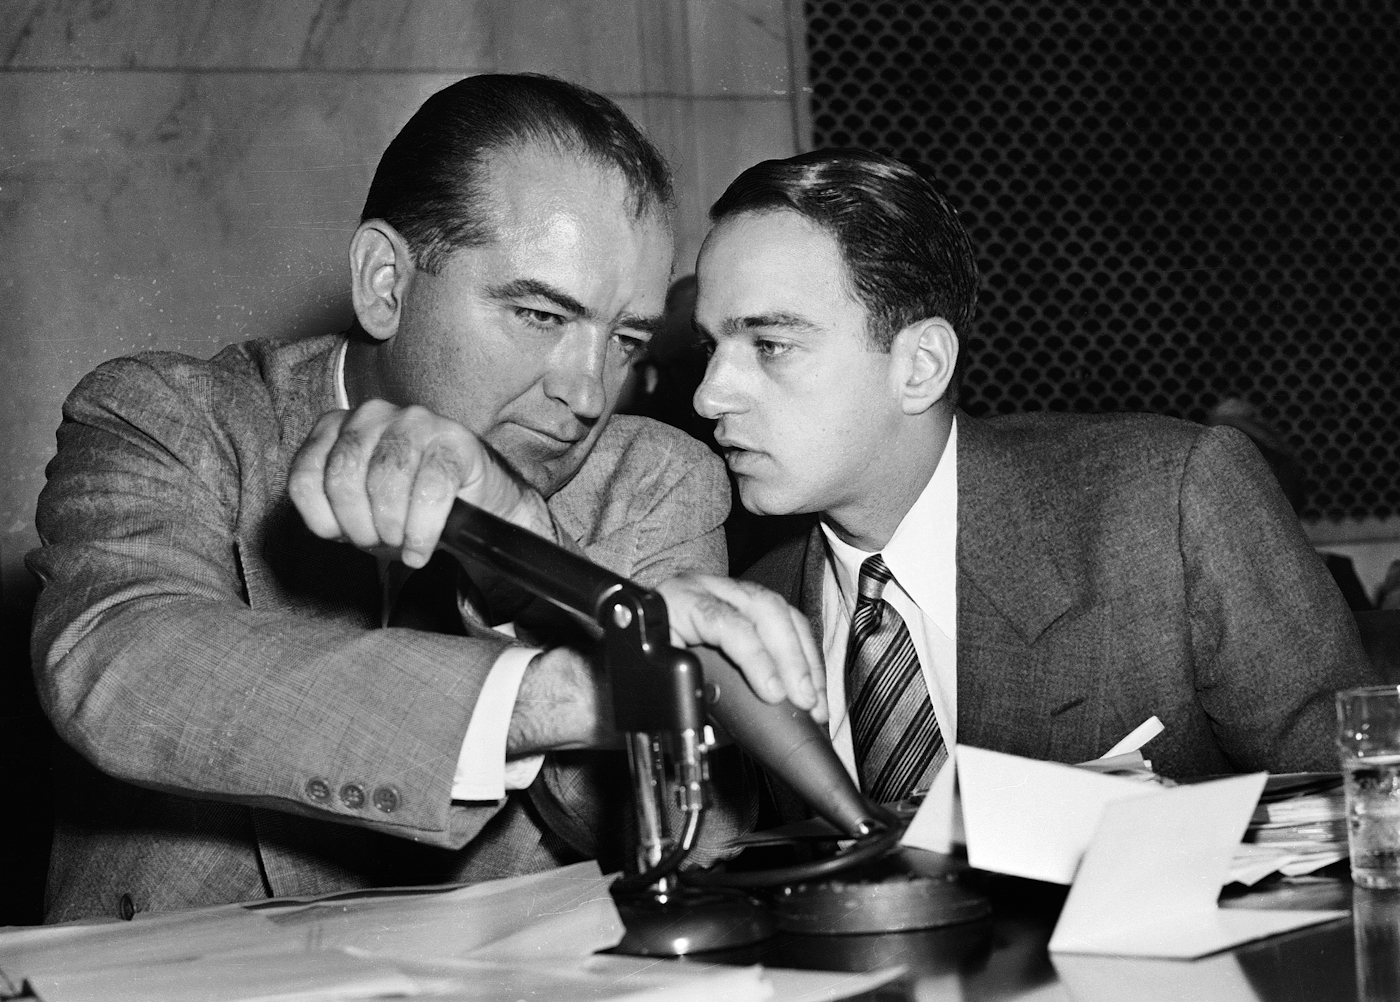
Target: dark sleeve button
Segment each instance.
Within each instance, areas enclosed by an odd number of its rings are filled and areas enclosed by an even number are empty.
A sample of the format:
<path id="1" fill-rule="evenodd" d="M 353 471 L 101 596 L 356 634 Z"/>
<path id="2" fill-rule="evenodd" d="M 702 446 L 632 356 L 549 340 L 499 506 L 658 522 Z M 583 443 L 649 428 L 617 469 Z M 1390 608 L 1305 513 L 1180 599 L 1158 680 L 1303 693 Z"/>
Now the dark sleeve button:
<path id="1" fill-rule="evenodd" d="M 380 811 L 386 813 L 393 813 L 400 806 L 400 796 L 397 790 L 391 786 L 382 786 L 375 789 L 373 796 L 373 805 Z"/>
<path id="2" fill-rule="evenodd" d="M 366 793 L 363 787 L 355 783 L 347 783 L 340 788 L 339 795 L 341 801 L 347 808 L 356 809 L 363 807 L 366 801 Z"/>
<path id="3" fill-rule="evenodd" d="M 321 802 L 327 801 L 331 795 L 331 789 L 328 782 L 321 778 L 312 778 L 305 784 L 305 792 L 308 798 L 314 801 Z"/>
<path id="4" fill-rule="evenodd" d="M 125 893 L 119 898 L 118 913 L 122 920 L 131 921 L 136 913 L 136 909 L 132 897 Z"/>

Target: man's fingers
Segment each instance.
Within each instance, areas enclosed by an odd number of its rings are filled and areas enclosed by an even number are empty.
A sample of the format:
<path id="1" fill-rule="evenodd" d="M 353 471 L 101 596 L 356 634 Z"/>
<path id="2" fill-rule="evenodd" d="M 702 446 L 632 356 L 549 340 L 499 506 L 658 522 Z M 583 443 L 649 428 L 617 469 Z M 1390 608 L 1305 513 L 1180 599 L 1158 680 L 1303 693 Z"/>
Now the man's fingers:
<path id="1" fill-rule="evenodd" d="M 419 558 L 425 563 L 436 547 L 456 494 L 472 475 L 472 463 L 481 461 L 473 454 L 481 451 L 473 448 L 477 440 L 444 433 L 430 441 L 421 454 L 407 507 L 407 514 L 403 532 L 403 561 L 413 567 Z"/>
<path id="2" fill-rule="evenodd" d="M 816 645 L 809 622 L 805 616 L 795 608 L 789 605 L 787 607 L 792 623 L 793 630 L 797 633 L 807 657 L 811 682 L 816 692 L 816 701 L 811 713 L 812 717 L 819 723 L 826 723 L 829 719 L 829 707 L 827 699 L 824 661 Z"/>
<path id="3" fill-rule="evenodd" d="M 375 400 L 352 412 L 341 425 L 339 432 L 326 457 L 323 490 L 344 538 L 363 549 L 372 549 L 383 542 L 377 527 L 370 495 L 371 486 L 381 487 L 387 468 L 382 461 L 375 469 L 376 484 L 370 482 L 371 463 L 380 439 L 386 430 L 385 411 L 390 405 Z"/>
<path id="4" fill-rule="evenodd" d="M 410 428 L 405 428 L 401 422 L 393 422 L 380 435 L 366 465 L 364 485 L 374 532 L 379 542 L 391 548 L 399 548 L 404 542 L 405 528 L 421 453 Z"/>
<path id="5" fill-rule="evenodd" d="M 288 490 L 292 501 L 308 527 L 314 534 L 324 539 L 341 539 L 343 534 L 324 490 L 326 459 L 338 436 L 340 428 L 349 412 L 337 410 L 322 415 L 294 458 L 288 476 Z"/>
<path id="6" fill-rule="evenodd" d="M 806 622 L 800 615 L 794 619 L 786 602 L 774 593 L 755 585 L 718 577 L 693 575 L 672 579 L 658 587 L 667 602 L 674 634 L 679 642 L 690 645 L 702 644 L 719 648 L 739 667 L 754 690 L 764 701 L 773 702 L 786 698 L 804 709 L 815 710 L 820 702 L 812 660 L 819 664 Z"/>
<path id="7" fill-rule="evenodd" d="M 455 495 L 466 498 L 497 515 L 551 535 L 554 527 L 543 498 L 518 482 L 482 441 L 460 424 L 419 406 L 398 407 L 381 400 L 371 400 L 350 412 L 338 411 L 323 415 L 293 461 L 288 488 L 308 527 L 321 538 L 346 540 L 369 552 L 394 552 L 409 567 L 422 567 L 434 553 Z"/>
<path id="8" fill-rule="evenodd" d="M 735 607 L 698 582 L 698 578 L 686 576 L 663 583 L 658 589 L 666 600 L 674 642 L 683 645 L 705 645 L 720 649 L 741 669 L 750 685 L 759 696 L 769 702 L 777 702 L 787 695 L 778 667 L 752 622 Z"/>
<path id="9" fill-rule="evenodd" d="M 816 707 L 822 679 L 819 656 L 804 618 L 792 614 L 796 611 L 775 592 L 752 583 L 717 577 L 704 579 L 706 585 L 741 612 L 753 625 L 776 666 L 786 695 L 797 706 L 810 710 Z"/>

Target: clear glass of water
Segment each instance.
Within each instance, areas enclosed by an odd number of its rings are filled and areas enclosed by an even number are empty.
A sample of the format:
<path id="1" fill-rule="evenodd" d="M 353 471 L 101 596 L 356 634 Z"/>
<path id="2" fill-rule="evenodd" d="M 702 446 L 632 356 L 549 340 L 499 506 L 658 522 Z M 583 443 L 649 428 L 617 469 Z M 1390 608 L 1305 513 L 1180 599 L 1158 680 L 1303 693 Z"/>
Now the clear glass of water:
<path id="1" fill-rule="evenodd" d="M 1338 726 L 1337 739 L 1345 785 L 1352 878 L 1356 886 L 1379 889 L 1400 889 L 1400 686 L 1386 686 L 1346 690 L 1336 694 Z"/>

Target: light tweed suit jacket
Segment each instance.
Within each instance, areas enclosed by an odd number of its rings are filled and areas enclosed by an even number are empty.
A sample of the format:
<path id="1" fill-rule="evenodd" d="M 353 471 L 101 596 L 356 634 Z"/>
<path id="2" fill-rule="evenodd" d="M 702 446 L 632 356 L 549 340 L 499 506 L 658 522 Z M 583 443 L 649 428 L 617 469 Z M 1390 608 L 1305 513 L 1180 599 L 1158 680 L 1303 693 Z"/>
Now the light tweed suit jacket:
<path id="1" fill-rule="evenodd" d="M 374 557 L 310 535 L 288 499 L 285 481 L 292 457 L 321 413 L 335 407 L 337 335 L 294 341 L 252 341 L 230 347 L 208 362 L 161 352 L 114 360 L 87 376 L 69 397 L 36 519 L 43 544 L 27 561 L 41 582 L 32 649 L 40 699 L 70 752 L 60 757 L 56 834 L 49 881 L 48 920 L 380 885 L 473 880 L 536 870 L 593 854 L 618 826 L 622 808 L 607 755 L 550 756 L 533 788 L 492 803 L 454 804 L 449 794 L 460 746 L 486 674 L 510 639 L 379 629 L 381 591 Z M 650 586 L 686 569 L 723 573 L 728 486 L 717 458 L 686 436 L 644 418 L 614 417 L 579 474 L 548 502 L 557 522 L 592 560 Z"/>
<path id="2" fill-rule="evenodd" d="M 1360 646 L 1353 618 L 1254 446 L 1239 432 L 1150 416 L 1085 416 L 1027 414 L 982 421 L 958 417 L 957 665 L 958 742 L 1041 759 L 1075 762 L 1097 757 L 1154 713 L 1166 727 L 1144 750 L 1159 772 L 1174 778 L 1253 770 L 1335 770 L 1333 691 L 1377 681 Z M 771 552 L 745 575 L 782 593 L 820 626 L 825 550 L 819 528 Z"/>

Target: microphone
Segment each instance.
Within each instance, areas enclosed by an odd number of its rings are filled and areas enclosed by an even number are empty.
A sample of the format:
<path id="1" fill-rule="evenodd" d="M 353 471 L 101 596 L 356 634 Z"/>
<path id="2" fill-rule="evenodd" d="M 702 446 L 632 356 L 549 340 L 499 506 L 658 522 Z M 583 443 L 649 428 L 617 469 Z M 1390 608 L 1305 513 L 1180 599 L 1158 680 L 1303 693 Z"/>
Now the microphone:
<path id="1" fill-rule="evenodd" d="M 838 758 L 827 735 L 808 713 L 785 700 L 772 705 L 761 700 L 734 665 L 721 652 L 708 648 L 696 648 L 691 651 L 699 657 L 705 675 L 705 701 L 708 714 L 769 771 L 783 779 L 819 815 L 848 837 L 859 838 L 889 825 L 865 799 Z"/>

